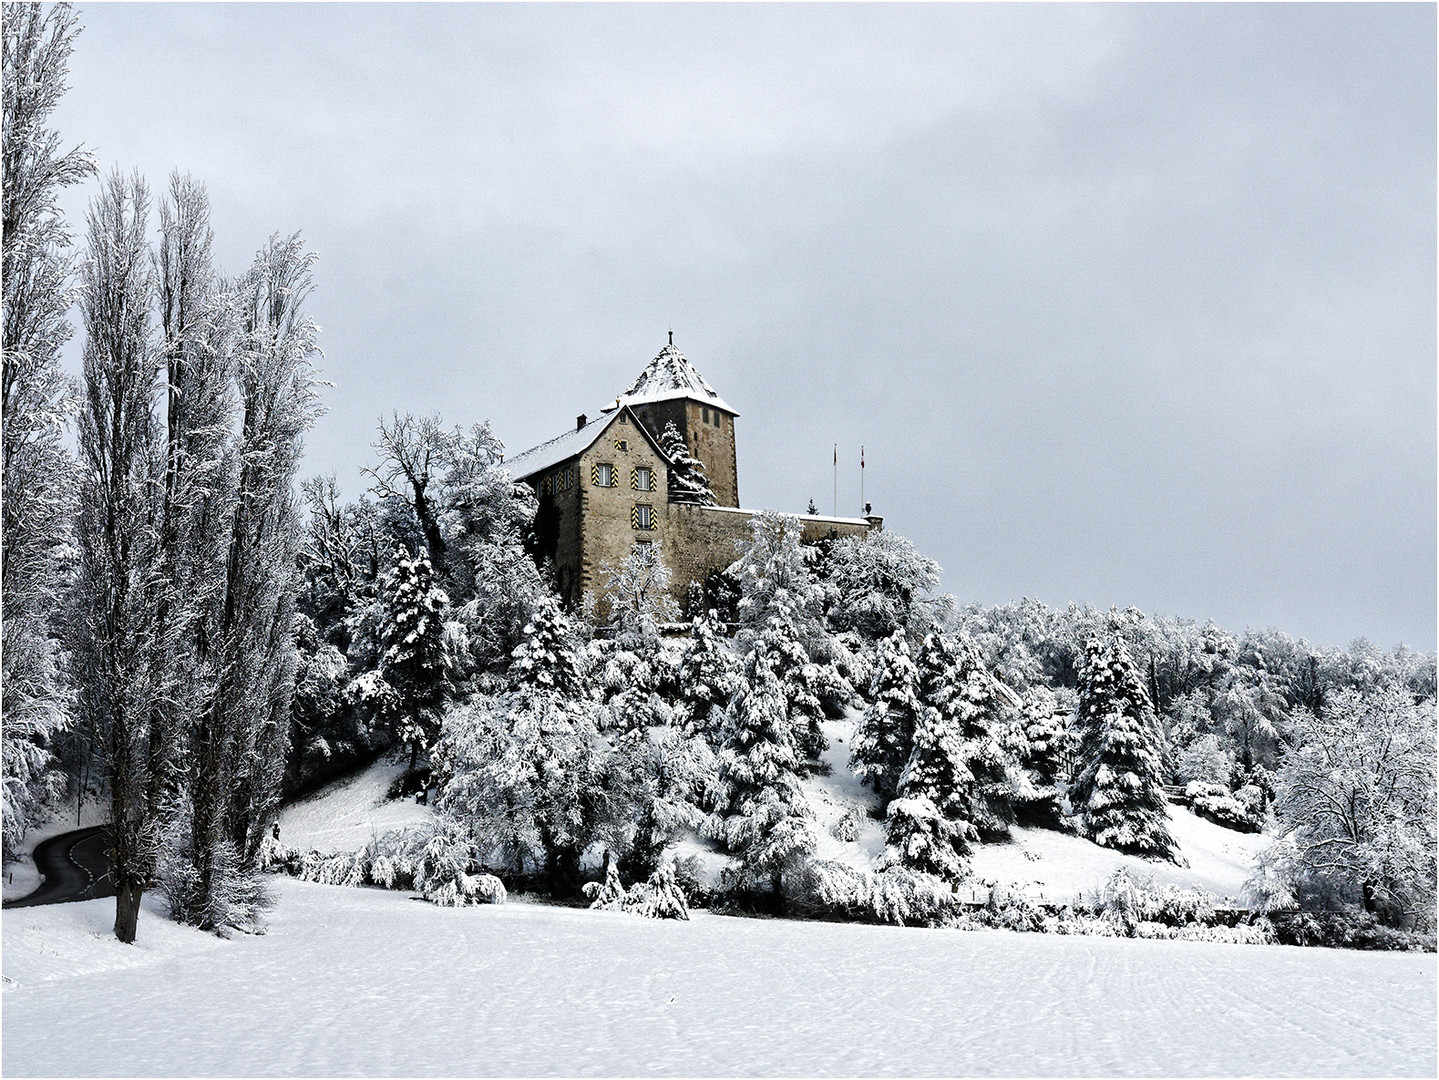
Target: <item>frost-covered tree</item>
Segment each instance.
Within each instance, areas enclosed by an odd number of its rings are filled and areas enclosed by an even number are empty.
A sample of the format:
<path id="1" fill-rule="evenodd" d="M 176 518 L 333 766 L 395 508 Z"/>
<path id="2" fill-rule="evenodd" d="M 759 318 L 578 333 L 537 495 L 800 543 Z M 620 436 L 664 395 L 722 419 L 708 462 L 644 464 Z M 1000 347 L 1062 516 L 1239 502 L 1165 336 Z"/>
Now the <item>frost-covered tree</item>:
<path id="1" fill-rule="evenodd" d="M 1401 687 L 1390 685 L 1366 694 L 1350 687 L 1333 692 L 1318 716 L 1300 710 L 1289 736 L 1293 743 L 1277 776 L 1276 816 L 1293 844 L 1290 880 L 1300 893 L 1317 900 L 1355 903 L 1395 925 L 1433 929 L 1436 873 L 1434 699 L 1417 702 Z"/>
<path id="2" fill-rule="evenodd" d="M 851 742 L 850 763 L 856 774 L 869 782 L 885 803 L 897 795 L 900 779 L 912 752 L 915 729 L 922 707 L 919 696 L 919 677 L 904 630 L 897 630 L 879 643 L 870 695 L 871 700 L 857 726 Z"/>
<path id="3" fill-rule="evenodd" d="M 939 583 L 940 569 L 937 563 L 919 554 L 908 539 L 888 529 L 839 540 L 831 546 L 826 562 L 827 578 L 838 594 L 829 614 L 830 625 L 838 631 L 853 630 L 874 641 L 891 635 L 902 628 L 919 637 L 932 618 L 933 594 Z"/>
<path id="4" fill-rule="evenodd" d="M 240 872 L 250 875 L 261 836 L 278 803 L 287 750 L 297 657 L 293 634 L 300 522 L 295 479 L 304 434 L 319 413 L 313 358 L 317 355 L 317 329 L 303 307 L 312 290 L 315 255 L 305 250 L 298 236 L 271 238 L 234 290 L 236 328 L 235 385 L 239 422 L 232 449 L 239 463 L 228 514 L 224 568 L 218 594 L 202 632 L 202 659 L 214 665 L 217 677 L 195 725 L 189 780 L 193 822 L 191 857 L 197 873 L 202 906 L 215 889 L 229 889 L 219 854 L 229 844 Z"/>
<path id="5" fill-rule="evenodd" d="M 614 751 L 631 783 L 630 801 L 633 806 L 633 831 L 628 845 L 619 858 L 619 868 L 633 879 L 647 878 L 659 867 L 665 848 L 689 829 L 699 828 L 705 819 L 702 807 L 716 783 L 717 758 L 703 738 L 685 734 L 672 725 L 634 728 L 618 737 Z"/>
<path id="6" fill-rule="evenodd" d="M 768 635 L 772 667 L 785 692 L 787 708 L 796 725 L 797 746 L 806 757 L 818 758 L 827 746 L 821 728 L 826 700 L 835 703 L 851 698 L 854 691 L 833 665 L 833 643 L 824 627 L 820 612 L 824 593 L 811 568 L 814 552 L 801 544 L 801 527 L 798 517 L 765 510 L 751 519 L 752 539 L 742 544 L 740 557 L 730 569 L 740 585 L 738 609 L 740 646 L 748 651 L 759 635 Z"/>
<path id="7" fill-rule="evenodd" d="M 801 758 L 784 688 L 777 673 L 781 651 L 791 639 L 788 628 L 775 617 L 756 637 L 745 661 L 744 687 L 730 706 L 726 727 L 729 736 L 720 754 L 720 781 L 725 791 L 725 812 L 710 822 L 711 833 L 740 858 L 740 873 L 744 881 L 767 884 L 782 901 L 785 875 L 798 869 L 814 849 L 815 839 L 799 776 Z"/>
<path id="8" fill-rule="evenodd" d="M 635 544 L 618 566 L 604 566 L 601 572 L 605 582 L 603 597 L 610 627 L 620 639 L 628 642 L 657 640 L 661 624 L 676 621 L 680 612 L 670 592 L 671 574 L 661 559 L 655 544 Z"/>
<path id="9" fill-rule="evenodd" d="M 716 747 L 724 742 L 723 722 L 726 707 L 742 687 L 740 660 L 729 646 L 723 635 L 723 628 L 712 610 L 694 618 L 691 623 L 691 636 L 681 652 L 678 679 L 677 722 L 691 733 L 703 735 Z"/>
<path id="10" fill-rule="evenodd" d="M 1059 826 L 1063 816 L 1062 804 L 1068 743 L 1065 715 L 1060 709 L 1052 692 L 1040 686 L 1025 694 L 1019 720 L 1022 748 L 1019 761 L 1028 782 L 1015 800 L 1016 817 L 1023 823 L 1053 828 Z"/>
<path id="11" fill-rule="evenodd" d="M 716 501 L 707 480 L 702 462 L 692 456 L 681 433 L 671 420 L 666 426 L 659 439 L 660 448 L 668 461 L 668 497 L 671 502 L 713 506 Z"/>
<path id="12" fill-rule="evenodd" d="M 72 236 L 58 205 L 59 193 L 95 171 L 90 155 L 79 148 L 63 151 L 59 134 L 46 124 L 65 89 L 69 59 L 79 27 L 70 5 L 5 3 L 3 25 L 3 259 L 3 337 L 0 341 L 0 365 L 3 369 L 3 413 L 0 418 L 0 463 L 4 475 L 0 500 L 0 603 L 3 607 L 0 685 L 3 689 L 3 767 L 0 771 L 0 850 L 7 861 L 46 799 L 59 793 L 65 778 L 52 768 L 52 740 L 69 722 L 73 696 L 57 624 L 63 591 L 65 554 L 73 541 L 75 465 L 61 438 L 74 409 L 74 388 L 59 364 L 59 351 L 74 330 L 65 316 L 72 301 Z"/>
<path id="13" fill-rule="evenodd" d="M 472 828 L 484 848 L 497 853 L 522 873 L 527 865 L 542 870 L 553 894 L 564 895 L 577 889 L 580 857 L 590 844 L 600 839 L 619 850 L 631 812 L 632 785 L 600 732 L 601 706 L 584 693 L 585 661 L 575 630 L 552 598 L 541 604 L 514 653 L 507 689 L 497 695 L 479 695 L 447 711 L 431 761 L 441 787 L 440 810 Z"/>
<path id="14" fill-rule="evenodd" d="M 820 616 L 823 590 L 817 581 L 812 566 L 813 554 L 801 545 L 802 527 L 797 516 L 764 509 L 750 519 L 751 538 L 740 544 L 739 557 L 729 571 L 739 582 L 741 593 L 737 608 L 742 635 L 762 632 L 773 619 L 787 621 L 806 645 L 821 633 Z"/>
<path id="15" fill-rule="evenodd" d="M 99 742 L 110 794 L 111 870 L 117 896 L 114 932 L 122 942 L 134 942 L 141 894 L 155 873 L 160 837 L 160 781 L 165 772 L 164 747 L 151 747 L 150 722 L 157 690 L 154 663 L 156 593 L 165 587 L 156 572 L 155 520 L 159 487 L 157 472 L 159 433 L 154 407 L 160 372 L 159 353 L 151 347 L 153 281 L 146 239 L 150 193 L 138 175 L 128 179 L 116 173 L 109 176 L 88 211 L 88 257 L 82 274 L 81 309 L 85 327 L 83 404 L 79 426 L 81 471 L 76 637 L 81 713 Z"/>
<path id="16" fill-rule="evenodd" d="M 897 784 L 897 796 L 888 811 L 889 847 L 906 867 L 954 881 L 964 873 L 959 858 L 981 839 L 997 839 L 1007 833 L 1017 784 L 1014 763 L 1004 740 L 1003 703 L 974 646 L 964 638 L 953 639 L 936 631 L 926 636 L 913 677 L 919 706 L 909 742 L 912 748 Z"/>
<path id="17" fill-rule="evenodd" d="M 393 691 L 398 710 L 396 729 L 397 740 L 411 749 L 407 775 L 413 773 L 420 753 L 429 749 L 439 729 L 439 712 L 447 692 L 447 660 L 445 644 L 445 613 L 449 598 L 436 582 L 428 557 L 423 551 L 412 557 L 400 548 L 392 571 L 387 575 L 380 594 L 385 613 L 381 675 Z"/>
<path id="18" fill-rule="evenodd" d="M 1082 832 L 1099 845 L 1150 858 L 1161 858 L 1183 863 L 1176 843 L 1169 830 L 1166 798 L 1163 790 L 1159 727 L 1145 687 L 1124 643 L 1114 634 L 1104 643 L 1093 637 L 1086 647 L 1086 662 L 1080 676 L 1077 718 L 1079 771 L 1069 792 Z"/>

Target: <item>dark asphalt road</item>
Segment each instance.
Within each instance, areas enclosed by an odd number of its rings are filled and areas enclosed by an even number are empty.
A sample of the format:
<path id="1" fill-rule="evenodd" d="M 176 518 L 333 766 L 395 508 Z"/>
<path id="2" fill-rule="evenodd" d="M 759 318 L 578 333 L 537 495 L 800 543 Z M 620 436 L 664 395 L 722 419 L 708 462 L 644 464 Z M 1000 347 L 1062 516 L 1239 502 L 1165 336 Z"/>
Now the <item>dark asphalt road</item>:
<path id="1" fill-rule="evenodd" d="M 115 896 L 115 891 L 109 875 L 108 839 L 103 825 L 65 833 L 42 842 L 36 848 L 34 854 L 35 865 L 45 879 L 38 889 L 25 897 L 3 904 L 6 909 Z"/>

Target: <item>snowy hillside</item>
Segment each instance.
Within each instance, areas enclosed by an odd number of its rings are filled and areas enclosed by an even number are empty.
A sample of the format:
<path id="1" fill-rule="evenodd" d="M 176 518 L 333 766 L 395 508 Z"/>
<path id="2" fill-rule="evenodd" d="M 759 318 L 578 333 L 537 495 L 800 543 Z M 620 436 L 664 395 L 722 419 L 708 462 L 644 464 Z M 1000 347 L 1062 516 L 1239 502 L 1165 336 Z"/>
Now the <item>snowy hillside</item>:
<path id="1" fill-rule="evenodd" d="M 406 764 L 382 761 L 355 775 L 339 780 L 310 797 L 285 807 L 279 817 L 282 842 L 302 850 L 317 850 L 325 853 L 360 850 L 374 837 L 385 832 L 427 822 L 433 818 L 433 810 L 410 799 L 386 800 L 387 789 L 405 772 Z"/>
<path id="2" fill-rule="evenodd" d="M 7 1076 L 46 1075 L 1371 1075 L 1434 1076 L 1436 985 L 1433 955 L 882 927 L 699 915 L 691 922 L 656 922 L 614 913 L 521 904 L 454 909 L 413 902 L 398 893 L 280 880 L 268 934 L 224 940 L 165 922 L 148 900 L 136 946 L 121 946 L 108 933 L 114 903 L 101 901 L 4 912 L 3 1072 Z M 82 1036 L 57 1037 L 55 1017 L 74 1018 Z"/>
<path id="3" fill-rule="evenodd" d="M 1170 826 L 1189 867 L 1151 861 L 1105 849 L 1079 837 L 1041 829 L 1015 828 L 1012 843 L 981 846 L 971 857 L 971 895 L 983 900 L 991 883 L 1007 883 L 1036 898 L 1072 903 L 1077 893 L 1094 894 L 1119 867 L 1128 868 L 1136 878 L 1152 877 L 1156 883 L 1196 888 L 1237 901 L 1256 854 L 1269 838 L 1222 828 L 1196 816 L 1181 806 L 1169 807 Z M 386 790 L 404 770 L 403 764 L 379 763 L 356 776 L 340 781 L 307 800 L 287 807 L 280 816 L 283 841 L 290 846 L 327 852 L 360 850 L 376 834 L 430 820 L 434 811 L 409 800 L 385 801 Z M 807 778 L 804 789 L 816 824 L 818 858 L 841 861 L 858 869 L 869 868 L 885 847 L 885 824 L 871 815 L 878 798 L 849 770 L 848 757 L 853 720 L 827 721 L 823 727 L 830 746 L 823 758 L 831 774 Z M 708 883 L 714 884 L 729 859 L 699 837 L 690 837 L 674 847 L 677 857 L 700 856 Z M 847 813 L 858 831 L 854 840 L 840 840 L 833 834 L 836 825 Z"/>

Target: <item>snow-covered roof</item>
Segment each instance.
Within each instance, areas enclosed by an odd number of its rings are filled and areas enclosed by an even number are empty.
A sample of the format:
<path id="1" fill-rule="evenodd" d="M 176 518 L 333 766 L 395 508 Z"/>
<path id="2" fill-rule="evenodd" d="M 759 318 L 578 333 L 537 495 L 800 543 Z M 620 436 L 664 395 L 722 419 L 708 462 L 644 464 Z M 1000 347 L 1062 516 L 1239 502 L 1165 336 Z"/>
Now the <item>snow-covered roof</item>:
<path id="1" fill-rule="evenodd" d="M 515 479 L 522 479 L 547 469 L 581 453 L 595 442 L 614 418 L 613 414 L 604 414 L 582 426 L 570 430 L 565 433 L 504 461 L 504 465 Z"/>
<path id="2" fill-rule="evenodd" d="M 511 458 L 506 459 L 503 463 L 515 480 L 523 480 L 582 453 L 595 443 L 617 416 L 613 411 L 607 411 L 595 419 Z M 658 443 L 644 425 L 633 413 L 629 413 L 633 426 L 650 444 L 664 461 L 669 460 Z"/>
<path id="3" fill-rule="evenodd" d="M 692 399 L 718 408 L 733 415 L 738 415 L 705 380 L 690 362 L 671 342 L 646 366 L 628 388 L 606 407 L 606 411 L 611 411 L 621 405 L 634 405 L 681 398 Z"/>

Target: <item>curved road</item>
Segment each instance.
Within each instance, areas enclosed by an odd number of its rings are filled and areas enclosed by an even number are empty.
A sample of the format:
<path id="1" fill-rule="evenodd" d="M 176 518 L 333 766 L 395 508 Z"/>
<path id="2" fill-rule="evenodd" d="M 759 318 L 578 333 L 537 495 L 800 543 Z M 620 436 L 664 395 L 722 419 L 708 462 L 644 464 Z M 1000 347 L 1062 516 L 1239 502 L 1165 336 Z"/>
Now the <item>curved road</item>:
<path id="1" fill-rule="evenodd" d="M 25 907 L 114 896 L 115 892 L 109 873 L 108 839 L 103 825 L 64 833 L 43 841 L 35 848 L 34 861 L 44 880 L 39 888 L 25 897 L 4 903 L 5 908 Z"/>

